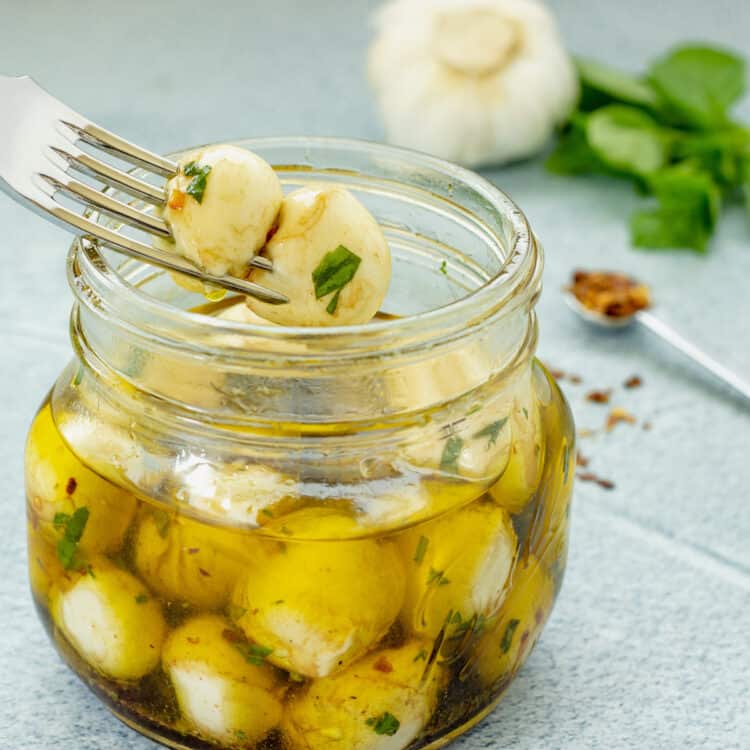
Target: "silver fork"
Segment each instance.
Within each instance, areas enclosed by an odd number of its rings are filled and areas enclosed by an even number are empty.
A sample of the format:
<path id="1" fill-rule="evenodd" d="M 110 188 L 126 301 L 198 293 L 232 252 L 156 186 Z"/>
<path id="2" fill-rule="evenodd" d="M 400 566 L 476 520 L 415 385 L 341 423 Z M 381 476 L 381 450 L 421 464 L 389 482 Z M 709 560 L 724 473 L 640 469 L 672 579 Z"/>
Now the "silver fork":
<path id="1" fill-rule="evenodd" d="M 206 283 L 274 304 L 289 302 L 286 296 L 260 285 L 239 278 L 209 274 L 182 257 L 157 248 L 100 224 L 62 204 L 59 197 L 64 196 L 155 237 L 171 238 L 169 226 L 160 216 L 146 212 L 74 177 L 71 173 L 79 173 L 155 206 L 163 205 L 167 199 L 164 187 L 153 185 L 93 156 L 76 145 L 82 143 L 165 178 L 173 177 L 178 169 L 177 164 L 127 141 L 91 122 L 50 95 L 29 77 L 0 77 L 0 189 L 31 210 L 56 224 L 139 260 L 198 279 Z M 273 264 L 267 259 L 257 255 L 249 265 L 271 271 Z"/>

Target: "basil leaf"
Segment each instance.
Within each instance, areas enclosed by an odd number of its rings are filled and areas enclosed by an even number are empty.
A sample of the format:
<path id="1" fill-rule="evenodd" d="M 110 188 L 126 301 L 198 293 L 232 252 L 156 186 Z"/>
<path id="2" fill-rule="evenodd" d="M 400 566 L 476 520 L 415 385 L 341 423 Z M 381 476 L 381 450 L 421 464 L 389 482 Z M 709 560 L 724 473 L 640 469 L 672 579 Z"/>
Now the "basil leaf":
<path id="1" fill-rule="evenodd" d="M 333 314 L 336 310 L 341 289 L 352 280 L 360 265 L 362 259 L 340 244 L 336 249 L 326 254 L 312 273 L 312 278 L 314 286 L 316 299 L 320 299 L 328 294 L 335 293 L 334 297 L 329 303 L 326 309 L 329 314 Z"/>
<path id="2" fill-rule="evenodd" d="M 685 46 L 674 50 L 651 66 L 648 76 L 650 82 L 664 102 L 670 114 L 678 124 L 705 129 L 726 125 L 728 121 L 727 112 L 729 107 L 740 98 L 745 89 L 745 63 L 741 58 L 727 51 L 704 46 Z"/>
<path id="3" fill-rule="evenodd" d="M 546 160 L 546 168 L 553 173 L 563 175 L 573 175 L 603 173 L 609 171 L 588 143 L 585 130 L 586 118 L 579 118 L 579 122 L 573 122 L 561 135 L 555 148 Z"/>
<path id="4" fill-rule="evenodd" d="M 66 570 L 74 567 L 78 545 L 82 537 L 89 518 L 89 511 L 87 507 L 83 506 L 76 509 L 72 515 L 60 513 L 56 514 L 53 521 L 55 528 L 63 530 L 63 537 L 59 540 L 56 548 L 58 559 Z"/>
<path id="5" fill-rule="evenodd" d="M 588 117 L 586 128 L 586 134 L 589 145 L 601 160 L 614 170 L 638 176 L 651 173 L 666 165 L 669 155 L 672 136 L 669 131 L 663 128 L 648 114 L 642 110 L 619 104 L 614 104 L 599 109 Z"/>
<path id="6" fill-rule="evenodd" d="M 500 643 L 500 649 L 503 654 L 508 653 L 512 644 L 514 634 L 521 620 L 516 619 L 510 619 L 508 622 Z"/>
<path id="7" fill-rule="evenodd" d="M 636 246 L 651 248 L 688 248 L 704 253 L 717 220 L 721 205 L 720 190 L 709 174 L 679 166 L 663 170 L 652 176 L 649 183 L 659 205 L 655 208 L 636 212 L 631 219 L 632 240 Z"/>
<path id="8" fill-rule="evenodd" d="M 185 175 L 193 178 L 184 192 L 190 195 L 200 204 L 202 203 L 207 185 L 207 178 L 212 168 L 210 165 L 199 167 L 197 162 L 193 161 L 184 166 L 183 172 Z"/>
<path id="9" fill-rule="evenodd" d="M 458 462 L 463 446 L 463 440 L 459 437 L 454 435 L 447 440 L 441 456 L 440 469 L 447 472 L 458 473 Z"/>
<path id="10" fill-rule="evenodd" d="M 675 142 L 673 154 L 677 160 L 689 160 L 692 165 L 710 174 L 720 186 L 730 191 L 736 187 L 741 187 L 744 180 L 744 161 L 750 145 L 750 132 L 741 128 L 705 133 L 687 134 Z"/>
<path id="11" fill-rule="evenodd" d="M 658 98 L 652 87 L 645 81 L 638 77 L 601 63 L 590 60 L 576 59 L 576 64 L 581 84 L 581 95 L 580 110 L 589 111 L 613 102 L 619 102 L 651 109 L 657 109 L 659 103 Z"/>
<path id="12" fill-rule="evenodd" d="M 388 711 L 377 717 L 373 717 L 366 720 L 366 724 L 373 728 L 374 732 L 379 735 L 393 736 L 397 733 L 400 727 L 400 721 Z"/>
<path id="13" fill-rule="evenodd" d="M 474 434 L 474 438 L 488 437 L 487 449 L 496 444 L 499 435 L 509 418 L 505 417 L 489 424 Z"/>

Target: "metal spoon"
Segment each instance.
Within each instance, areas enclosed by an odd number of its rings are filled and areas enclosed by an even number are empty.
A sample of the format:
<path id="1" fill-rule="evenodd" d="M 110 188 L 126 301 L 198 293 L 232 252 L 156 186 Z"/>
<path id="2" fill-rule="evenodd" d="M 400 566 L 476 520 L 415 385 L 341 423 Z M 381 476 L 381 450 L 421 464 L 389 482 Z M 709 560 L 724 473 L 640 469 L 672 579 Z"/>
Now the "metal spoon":
<path id="1" fill-rule="evenodd" d="M 617 317 L 609 316 L 590 309 L 583 305 L 570 290 L 565 290 L 564 298 L 569 307 L 588 323 L 603 329 L 622 329 L 636 323 L 641 325 L 720 379 L 750 404 L 750 384 L 735 373 L 704 352 L 648 310 L 640 310 L 629 316 Z"/>

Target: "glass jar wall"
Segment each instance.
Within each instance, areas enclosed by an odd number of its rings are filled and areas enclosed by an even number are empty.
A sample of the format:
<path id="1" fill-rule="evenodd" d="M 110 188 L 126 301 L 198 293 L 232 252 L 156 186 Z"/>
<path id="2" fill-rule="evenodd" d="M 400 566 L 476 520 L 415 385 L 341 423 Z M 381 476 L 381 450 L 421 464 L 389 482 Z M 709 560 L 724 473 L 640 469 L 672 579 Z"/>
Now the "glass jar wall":
<path id="1" fill-rule="evenodd" d="M 349 328 L 289 329 L 249 322 L 241 299 L 204 300 L 177 288 L 166 275 L 131 261 L 114 270 L 115 259 L 80 241 L 69 254 L 69 275 L 76 298 L 70 324 L 76 357 L 57 381 L 30 428 L 26 460 L 30 577 L 34 597 L 53 642 L 73 669 L 119 717 L 147 735 L 178 748 L 435 748 L 475 723 L 492 708 L 527 657 L 549 616 L 564 571 L 574 459 L 572 419 L 556 384 L 533 358 L 536 339 L 535 301 L 540 289 L 541 254 L 524 217 L 508 198 L 476 175 L 428 157 L 371 144 L 325 139 L 263 139 L 243 143 L 277 167 L 286 190 L 314 181 L 334 181 L 351 189 L 382 223 L 394 255 L 394 280 L 382 314 L 371 324 Z"/>

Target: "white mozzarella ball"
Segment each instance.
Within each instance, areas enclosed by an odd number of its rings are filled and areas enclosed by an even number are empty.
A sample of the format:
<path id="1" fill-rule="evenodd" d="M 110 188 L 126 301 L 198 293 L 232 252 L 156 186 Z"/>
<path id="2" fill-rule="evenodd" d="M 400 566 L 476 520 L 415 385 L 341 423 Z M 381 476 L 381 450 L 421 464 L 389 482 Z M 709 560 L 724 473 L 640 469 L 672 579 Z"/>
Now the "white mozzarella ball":
<path id="1" fill-rule="evenodd" d="M 501 604 L 517 552 L 517 540 L 509 514 L 491 502 L 475 502 L 465 508 L 447 514 L 432 522 L 415 527 L 402 535 L 400 541 L 406 573 L 406 592 L 402 621 L 410 631 L 435 638 L 448 620 L 460 630 L 474 618 L 491 616 Z"/>
<path id="2" fill-rule="evenodd" d="M 283 541 L 261 541 L 258 546 L 263 552 L 248 559 L 245 575 L 233 594 L 234 617 L 248 637 L 273 649 L 268 659 L 279 667 L 311 677 L 322 677 L 341 670 L 368 651 L 386 634 L 398 615 L 404 596 L 403 570 L 395 544 L 367 539 L 345 539 L 356 531 L 356 521 L 330 508 L 312 507 L 291 513 L 266 525 L 265 530 L 282 535 Z"/>
<path id="3" fill-rule="evenodd" d="M 380 227 L 368 210 L 347 190 L 338 186 L 312 185 L 298 189 L 285 197 L 279 214 L 278 229 L 266 245 L 263 254 L 273 262 L 273 272 L 253 269 L 250 279 L 289 296 L 290 304 L 271 305 L 249 297 L 247 303 L 254 312 L 271 321 L 285 325 L 320 326 L 350 325 L 368 322 L 380 308 L 388 289 L 391 273 L 390 250 Z"/>
<path id="4" fill-rule="evenodd" d="M 167 203 L 163 213 L 172 230 L 175 242 L 174 250 L 208 272 L 219 275 L 245 276 L 250 262 L 264 244 L 275 222 L 283 196 L 279 180 L 271 166 L 252 152 L 232 145 L 217 145 L 191 152 L 180 160 L 180 172 L 167 184 Z"/>
<path id="5" fill-rule="evenodd" d="M 294 699 L 288 707 L 282 727 L 287 741 L 296 750 L 317 750 L 321 748 L 345 748 L 349 750 L 401 750 L 414 740 L 428 723 L 435 709 L 439 693 L 445 681 L 445 672 L 438 664 L 428 664 L 432 643 L 413 640 L 400 647 L 376 651 L 337 674 L 313 681 L 306 692 Z"/>
<path id="6" fill-rule="evenodd" d="M 54 622 L 75 649 L 91 667 L 109 677 L 120 680 L 136 680 L 151 672 L 159 665 L 162 644 L 166 634 L 166 626 L 159 604 L 137 578 L 103 558 L 97 558 L 71 583 L 66 580 L 54 585 L 50 592 L 50 609 Z"/>
<path id="7" fill-rule="evenodd" d="M 241 637 L 224 618 L 214 615 L 204 615 L 190 619 L 171 634 L 164 646 L 162 663 L 165 671 L 171 679 L 182 715 L 201 733 L 218 741 L 248 743 L 261 741 L 281 720 L 283 688 L 278 677 L 272 668 L 264 664 L 262 656 L 253 657 L 253 644 L 243 641 Z M 257 654 L 266 653 L 261 648 Z"/>

